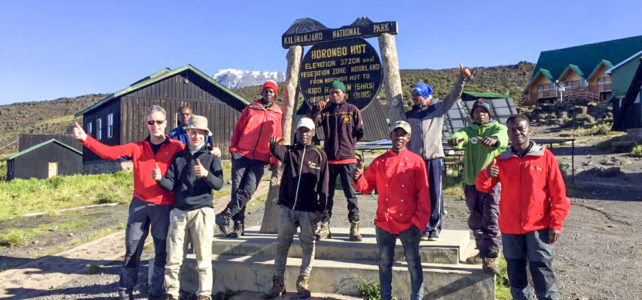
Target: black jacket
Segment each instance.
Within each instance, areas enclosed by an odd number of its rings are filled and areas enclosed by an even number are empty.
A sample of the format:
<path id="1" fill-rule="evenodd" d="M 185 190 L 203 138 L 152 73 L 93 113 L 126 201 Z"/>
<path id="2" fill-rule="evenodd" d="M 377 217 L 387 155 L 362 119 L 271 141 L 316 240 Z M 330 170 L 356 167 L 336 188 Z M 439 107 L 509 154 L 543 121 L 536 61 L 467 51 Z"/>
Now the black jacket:
<path id="1" fill-rule="evenodd" d="M 282 205 L 295 210 L 312 212 L 325 210 L 328 191 L 329 179 L 328 161 L 325 152 L 312 145 L 308 146 L 298 144 L 293 146 L 271 146 L 270 151 L 276 158 L 284 164 L 284 172 L 281 181 L 278 204 Z"/>
<path id="2" fill-rule="evenodd" d="M 183 210 L 191 210 L 206 207 L 213 207 L 212 189 L 220 190 L 223 185 L 223 177 L 221 163 L 219 158 L 208 153 L 207 147 L 203 147 L 192 155 L 188 148 L 177 153 L 169 167 L 167 172 L 163 178 L 156 182 L 167 190 L 174 191 L 175 199 L 173 207 Z M 194 173 L 193 168 L 196 164 L 196 159 L 199 159 L 202 165 L 210 171 L 206 178 L 198 178 Z"/>
<path id="3" fill-rule="evenodd" d="M 336 104 L 331 102 L 322 110 L 318 112 L 318 105 L 313 109 L 311 118 L 315 120 L 316 126 L 323 128 L 324 140 L 324 149 L 330 161 L 338 161 L 348 159 L 356 159 L 355 150 L 356 143 L 364 136 L 364 128 L 362 116 L 360 111 L 355 105 L 345 102 L 341 104 Z"/>

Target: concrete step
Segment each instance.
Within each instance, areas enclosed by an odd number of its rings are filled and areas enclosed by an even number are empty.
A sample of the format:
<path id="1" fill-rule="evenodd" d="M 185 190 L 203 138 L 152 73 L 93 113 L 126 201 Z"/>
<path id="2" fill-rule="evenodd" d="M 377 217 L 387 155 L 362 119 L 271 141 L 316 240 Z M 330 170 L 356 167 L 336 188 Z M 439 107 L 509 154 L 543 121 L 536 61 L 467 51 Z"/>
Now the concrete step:
<path id="1" fill-rule="evenodd" d="M 426 299 L 455 299 L 466 300 L 495 299 L 495 285 L 494 276 L 484 273 L 479 265 L 466 265 L 424 264 L 424 287 Z M 214 293 L 233 291 L 263 292 L 269 290 L 274 272 L 274 260 L 245 256 L 215 255 L 213 259 L 214 285 Z M 310 282 L 311 291 L 359 297 L 358 283 L 367 279 L 378 283 L 378 268 L 376 261 L 370 262 L 361 261 L 316 259 L 313 264 Z M 409 273 L 404 263 L 396 263 L 393 267 L 393 294 L 399 299 L 409 299 L 410 284 Z M 195 262 L 193 255 L 189 255 L 184 262 L 181 271 L 181 290 L 193 293 L 198 289 L 198 282 Z M 296 292 L 295 282 L 300 270 L 301 258 L 288 258 L 285 277 L 287 291 Z"/>
<path id="2" fill-rule="evenodd" d="M 362 228 L 361 233 L 364 241 L 358 242 L 348 241 L 349 228 L 332 228 L 332 239 L 324 240 L 316 243 L 315 256 L 318 259 L 368 260 L 374 261 L 378 260 L 375 233 L 375 228 Z M 261 234 L 258 227 L 247 228 L 245 236 L 238 238 L 215 237 L 213 244 L 213 253 L 221 255 L 244 256 L 252 256 L 256 258 L 274 258 L 276 235 L 270 234 Z M 471 242 L 469 232 L 465 230 L 443 230 L 438 241 L 421 241 L 420 246 L 420 254 L 424 263 L 456 264 L 465 259 L 465 253 Z M 296 235 L 287 256 L 301 258 L 301 246 Z M 403 261 L 403 247 L 398 239 L 395 251 L 395 261 Z"/>

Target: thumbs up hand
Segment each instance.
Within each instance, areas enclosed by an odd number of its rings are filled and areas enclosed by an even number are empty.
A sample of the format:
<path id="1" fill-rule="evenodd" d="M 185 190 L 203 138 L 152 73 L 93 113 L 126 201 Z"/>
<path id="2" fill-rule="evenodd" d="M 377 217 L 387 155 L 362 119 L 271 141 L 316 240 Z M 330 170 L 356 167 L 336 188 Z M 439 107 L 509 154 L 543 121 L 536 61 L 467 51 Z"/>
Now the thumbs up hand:
<path id="1" fill-rule="evenodd" d="M 195 175 L 198 177 L 204 178 L 208 176 L 209 172 L 208 171 L 201 163 L 199 159 L 196 159 L 196 163 L 194 167 L 193 168 Z"/>
<path id="2" fill-rule="evenodd" d="M 152 178 L 157 181 L 159 181 L 163 178 L 162 177 L 161 171 L 157 163 L 155 163 L 155 169 L 152 170 Z"/>
<path id="3" fill-rule="evenodd" d="M 499 166 L 497 166 L 497 162 L 496 158 L 494 158 L 492 163 L 491 164 L 488 168 L 488 176 L 493 177 L 497 177 L 499 173 Z"/>
<path id="4" fill-rule="evenodd" d="M 82 142 L 83 142 L 87 139 L 87 135 L 82 127 L 76 122 L 75 121 L 75 126 L 74 126 L 72 135 L 74 139 L 76 139 Z"/>

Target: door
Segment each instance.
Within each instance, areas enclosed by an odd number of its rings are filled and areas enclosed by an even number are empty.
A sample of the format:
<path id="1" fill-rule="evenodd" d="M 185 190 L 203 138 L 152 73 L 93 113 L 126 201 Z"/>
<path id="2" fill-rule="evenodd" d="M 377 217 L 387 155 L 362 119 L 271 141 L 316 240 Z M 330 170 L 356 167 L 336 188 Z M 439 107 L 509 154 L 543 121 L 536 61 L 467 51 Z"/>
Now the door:
<path id="1" fill-rule="evenodd" d="M 56 176 L 57 176 L 58 170 L 58 163 L 56 162 L 49 162 L 48 165 L 48 177 L 46 178 L 50 178 Z"/>

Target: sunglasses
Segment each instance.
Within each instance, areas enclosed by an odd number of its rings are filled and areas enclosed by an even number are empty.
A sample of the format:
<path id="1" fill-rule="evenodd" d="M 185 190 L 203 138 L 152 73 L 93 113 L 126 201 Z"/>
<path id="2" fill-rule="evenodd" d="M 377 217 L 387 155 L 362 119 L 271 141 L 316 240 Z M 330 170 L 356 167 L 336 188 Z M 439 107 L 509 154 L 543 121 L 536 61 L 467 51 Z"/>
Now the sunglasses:
<path id="1" fill-rule="evenodd" d="M 149 125 L 155 125 L 153 124 L 161 125 L 166 121 L 164 120 L 148 120 L 147 123 Z"/>

